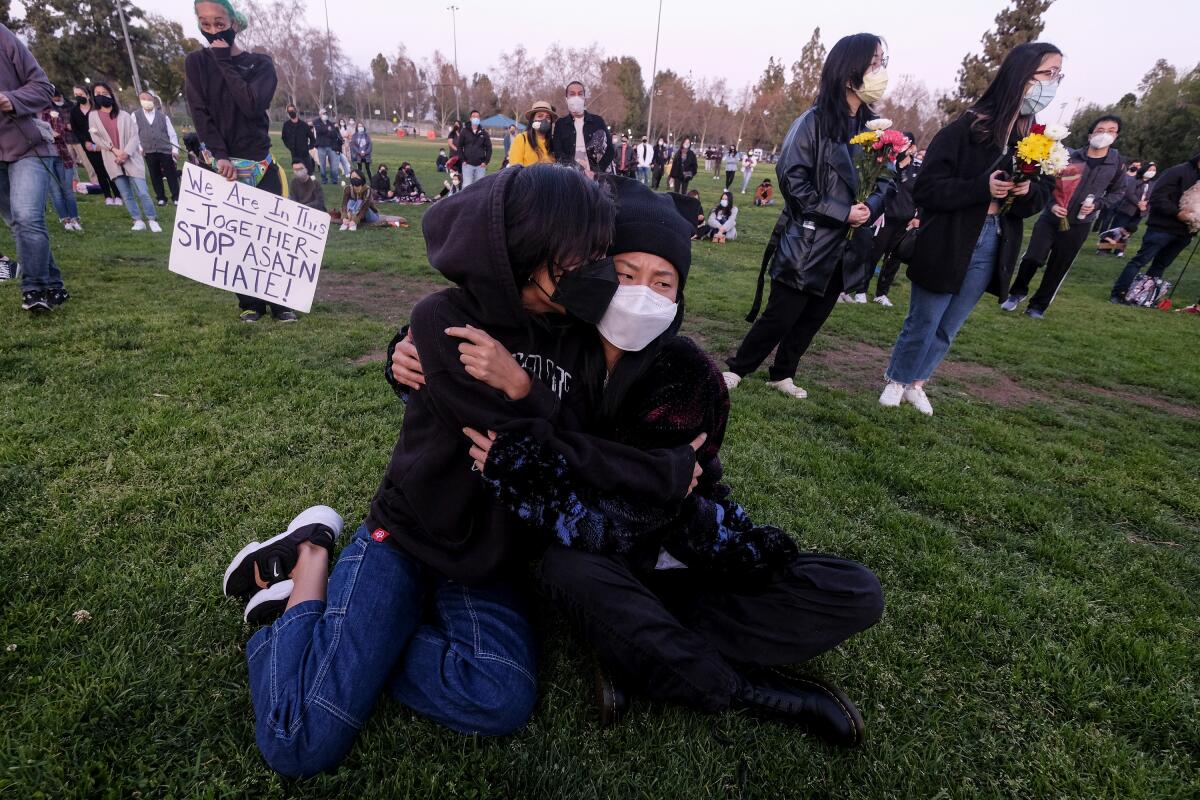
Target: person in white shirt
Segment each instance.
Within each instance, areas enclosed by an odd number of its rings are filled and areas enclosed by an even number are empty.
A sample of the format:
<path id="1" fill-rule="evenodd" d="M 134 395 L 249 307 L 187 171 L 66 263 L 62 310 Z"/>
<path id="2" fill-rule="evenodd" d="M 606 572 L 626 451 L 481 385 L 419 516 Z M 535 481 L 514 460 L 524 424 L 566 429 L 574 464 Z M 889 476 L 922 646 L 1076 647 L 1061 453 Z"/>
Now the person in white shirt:
<path id="1" fill-rule="evenodd" d="M 654 157 L 654 148 L 649 144 L 646 136 L 643 136 L 636 150 L 637 160 L 637 168 L 636 170 L 637 180 L 647 186 L 650 186 L 651 174 Z"/>
<path id="2" fill-rule="evenodd" d="M 179 174 L 176 163 L 180 150 L 177 134 L 169 118 L 159 109 L 155 97 L 149 92 L 145 91 L 139 94 L 140 109 L 134 115 L 142 145 L 146 171 L 157 198 L 157 205 L 165 206 L 167 202 L 163 179 L 170 191 L 172 203 L 177 205 L 179 197 Z"/>
<path id="3" fill-rule="evenodd" d="M 743 175 L 743 185 L 741 191 L 742 194 L 746 194 L 748 185 L 752 177 L 755 161 L 752 155 L 748 153 L 743 156 L 741 167 Z"/>

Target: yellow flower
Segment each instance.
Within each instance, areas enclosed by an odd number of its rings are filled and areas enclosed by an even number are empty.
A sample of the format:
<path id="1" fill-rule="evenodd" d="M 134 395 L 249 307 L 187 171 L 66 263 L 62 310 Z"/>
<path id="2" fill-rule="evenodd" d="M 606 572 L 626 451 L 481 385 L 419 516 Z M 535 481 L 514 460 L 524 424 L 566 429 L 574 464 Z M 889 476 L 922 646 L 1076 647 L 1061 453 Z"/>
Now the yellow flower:
<path id="1" fill-rule="evenodd" d="M 1028 163 L 1040 163 L 1048 157 L 1054 144 L 1053 140 L 1043 134 L 1030 134 L 1019 141 L 1017 145 L 1017 157 Z"/>
<path id="2" fill-rule="evenodd" d="M 853 137 L 848 143 L 852 145 L 866 145 L 874 142 L 880 138 L 880 133 L 875 131 L 866 131 Z"/>

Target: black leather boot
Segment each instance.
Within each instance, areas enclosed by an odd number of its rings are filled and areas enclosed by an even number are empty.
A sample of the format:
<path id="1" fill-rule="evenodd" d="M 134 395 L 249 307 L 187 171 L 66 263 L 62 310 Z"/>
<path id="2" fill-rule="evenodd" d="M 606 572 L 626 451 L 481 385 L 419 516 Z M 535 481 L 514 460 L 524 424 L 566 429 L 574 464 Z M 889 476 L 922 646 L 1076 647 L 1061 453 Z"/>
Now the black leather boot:
<path id="1" fill-rule="evenodd" d="M 595 673 L 595 698 L 601 727 L 612 727 L 619 723 L 628 709 L 629 702 L 625 693 L 602 668 L 597 667 Z"/>
<path id="2" fill-rule="evenodd" d="M 744 676 L 743 685 L 734 700 L 733 707 L 743 709 L 759 717 L 797 724 L 832 744 L 847 747 L 857 747 L 864 739 L 865 727 L 862 717 L 855 705 L 839 688 L 813 678 L 787 675 L 773 670 L 762 670 Z"/>

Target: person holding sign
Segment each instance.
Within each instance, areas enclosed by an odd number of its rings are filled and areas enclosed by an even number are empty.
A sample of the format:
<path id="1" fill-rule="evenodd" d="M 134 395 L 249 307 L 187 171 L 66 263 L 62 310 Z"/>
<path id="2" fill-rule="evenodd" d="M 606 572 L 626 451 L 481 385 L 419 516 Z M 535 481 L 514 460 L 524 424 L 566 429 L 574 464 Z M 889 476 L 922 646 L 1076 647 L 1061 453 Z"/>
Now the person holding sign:
<path id="1" fill-rule="evenodd" d="M 186 97 L 198 134 L 215 161 L 214 170 L 227 180 L 244 183 L 276 195 L 284 195 L 283 175 L 271 157 L 268 111 L 277 86 L 277 75 L 270 55 L 243 51 L 235 45 L 236 33 L 248 25 L 244 16 L 235 11 L 229 0 L 197 0 L 194 5 L 200 29 L 210 46 L 190 53 L 185 57 Z M 285 307 L 246 295 L 238 294 L 240 317 L 245 322 L 257 322 L 269 307 L 275 319 L 281 322 L 297 321 L 295 312 Z"/>

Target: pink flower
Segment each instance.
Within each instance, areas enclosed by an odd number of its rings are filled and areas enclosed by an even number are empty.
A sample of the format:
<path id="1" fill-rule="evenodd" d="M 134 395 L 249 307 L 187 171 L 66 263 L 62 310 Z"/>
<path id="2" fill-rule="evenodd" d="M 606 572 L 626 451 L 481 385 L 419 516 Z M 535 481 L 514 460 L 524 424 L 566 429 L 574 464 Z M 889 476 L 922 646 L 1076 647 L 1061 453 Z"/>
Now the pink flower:
<path id="1" fill-rule="evenodd" d="M 877 163 L 883 163 L 884 159 L 884 157 L 883 156 L 879 156 L 875 159 Z"/>
<path id="2" fill-rule="evenodd" d="M 883 148 L 884 144 L 881 140 L 876 140 L 871 146 L 871 150 L 879 150 Z"/>

